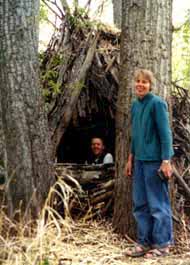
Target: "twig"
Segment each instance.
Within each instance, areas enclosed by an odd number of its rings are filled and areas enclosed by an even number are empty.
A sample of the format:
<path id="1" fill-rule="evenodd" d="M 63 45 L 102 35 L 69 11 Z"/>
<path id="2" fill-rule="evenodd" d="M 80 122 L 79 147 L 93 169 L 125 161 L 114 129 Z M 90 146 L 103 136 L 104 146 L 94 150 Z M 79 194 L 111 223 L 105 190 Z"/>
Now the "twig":
<path id="1" fill-rule="evenodd" d="M 174 165 L 173 167 L 174 175 L 177 179 L 181 185 L 184 189 L 187 195 L 190 197 L 190 189 L 183 179 L 178 172 L 178 171 Z"/>
<path id="2" fill-rule="evenodd" d="M 181 176 L 183 178 L 185 175 L 190 169 L 190 164 L 184 171 Z"/>
<path id="3" fill-rule="evenodd" d="M 75 10 L 74 12 L 76 12 L 78 8 L 79 5 L 78 0 L 73 0 L 73 3 Z"/>
<path id="4" fill-rule="evenodd" d="M 88 15 L 90 9 L 91 1 L 92 0 L 88 0 L 85 6 L 85 9 Z"/>
<path id="5" fill-rule="evenodd" d="M 47 2 L 47 0 L 42 0 L 43 3 L 52 11 L 55 15 L 56 16 L 61 20 L 62 20 L 64 15 L 62 17 L 50 6 Z"/>
<path id="6" fill-rule="evenodd" d="M 63 10 L 64 10 L 66 15 L 70 15 L 70 10 L 69 6 L 67 2 L 67 0 L 60 0 L 61 4 L 62 4 Z"/>
<path id="7" fill-rule="evenodd" d="M 53 3 L 59 11 L 61 14 L 63 18 L 64 16 L 63 10 L 61 10 L 61 9 L 57 3 L 57 1 L 55 0 L 55 2 Z"/>
<path id="8" fill-rule="evenodd" d="M 56 23 L 54 23 L 47 18 L 48 23 L 49 23 L 53 26 L 55 30 L 56 30 L 60 29 L 56 26 Z"/>

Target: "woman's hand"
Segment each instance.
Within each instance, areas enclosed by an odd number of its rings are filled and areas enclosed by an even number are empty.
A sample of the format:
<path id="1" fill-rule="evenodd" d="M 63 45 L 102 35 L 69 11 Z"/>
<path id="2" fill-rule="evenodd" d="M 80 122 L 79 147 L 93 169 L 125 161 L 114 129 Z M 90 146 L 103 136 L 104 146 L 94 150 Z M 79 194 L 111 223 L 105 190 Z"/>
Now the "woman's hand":
<path id="1" fill-rule="evenodd" d="M 124 174 L 127 176 L 131 177 L 132 176 L 132 172 L 133 160 L 133 156 L 131 153 L 128 158 L 128 160 L 126 164 Z"/>
<path id="2" fill-rule="evenodd" d="M 162 162 L 159 170 L 161 170 L 164 174 L 167 179 L 170 179 L 172 175 L 172 171 L 173 172 L 171 163 L 168 159 L 167 161 L 163 160 Z"/>

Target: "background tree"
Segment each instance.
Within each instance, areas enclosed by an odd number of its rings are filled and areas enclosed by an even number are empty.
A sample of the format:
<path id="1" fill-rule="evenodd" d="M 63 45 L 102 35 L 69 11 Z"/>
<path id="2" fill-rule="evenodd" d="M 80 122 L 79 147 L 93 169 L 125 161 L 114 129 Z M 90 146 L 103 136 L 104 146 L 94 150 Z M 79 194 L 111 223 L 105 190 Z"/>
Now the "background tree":
<path id="1" fill-rule="evenodd" d="M 122 15 L 122 0 L 112 0 L 113 8 L 113 14 L 114 24 L 120 29 L 121 29 Z"/>
<path id="2" fill-rule="evenodd" d="M 127 233 L 131 236 L 134 236 L 134 222 L 132 216 L 131 189 L 131 179 L 124 176 L 124 166 L 126 162 L 129 151 L 130 141 L 130 134 L 129 130 L 130 126 L 130 108 L 133 91 L 133 78 L 134 70 L 138 68 L 146 68 L 151 70 L 154 72 L 156 79 L 156 90 L 154 91 L 165 98 L 169 98 L 171 86 L 171 52 L 172 30 L 172 0 L 159 1 L 149 0 L 144 0 L 140 1 L 132 0 L 122 0 L 122 27 L 121 50 L 121 64 L 120 85 L 117 106 L 116 129 L 116 174 L 115 197 L 113 224 L 116 230 L 123 234 Z"/>
<path id="3" fill-rule="evenodd" d="M 189 76 L 190 68 L 190 21 L 189 17 L 190 15 L 190 11 L 189 11 L 186 17 L 186 21 L 180 27 L 176 27 L 174 28 L 173 37 L 173 41 L 172 64 L 173 68 L 172 75 L 172 79 L 176 84 L 186 88 L 190 88 L 190 74 Z"/>
<path id="4" fill-rule="evenodd" d="M 0 95 L 2 110 L 3 129 L 5 138 L 5 145 L 7 156 L 7 172 L 8 176 L 6 193 L 8 201 L 8 211 L 12 218 L 16 210 L 20 209 L 27 214 L 30 211 L 32 215 L 36 215 L 43 204 L 48 192 L 52 178 L 49 157 L 49 148 L 48 133 L 46 121 L 43 108 L 43 103 L 39 87 L 38 68 L 38 28 L 39 0 L 20 0 L 16 1 L 8 0 L 0 0 Z"/>

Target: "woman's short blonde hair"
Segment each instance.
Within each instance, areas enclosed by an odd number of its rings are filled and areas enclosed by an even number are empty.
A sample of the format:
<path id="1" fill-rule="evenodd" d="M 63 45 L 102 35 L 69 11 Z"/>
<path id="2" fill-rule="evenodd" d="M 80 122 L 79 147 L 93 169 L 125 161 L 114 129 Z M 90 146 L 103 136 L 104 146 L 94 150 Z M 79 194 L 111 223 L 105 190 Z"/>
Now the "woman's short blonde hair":
<path id="1" fill-rule="evenodd" d="M 153 75 L 152 71 L 145 69 L 139 69 L 135 71 L 134 75 L 134 79 L 135 81 L 141 76 L 145 79 L 149 81 L 150 83 L 150 85 L 151 91 L 154 86 L 155 82 L 154 73 Z"/>

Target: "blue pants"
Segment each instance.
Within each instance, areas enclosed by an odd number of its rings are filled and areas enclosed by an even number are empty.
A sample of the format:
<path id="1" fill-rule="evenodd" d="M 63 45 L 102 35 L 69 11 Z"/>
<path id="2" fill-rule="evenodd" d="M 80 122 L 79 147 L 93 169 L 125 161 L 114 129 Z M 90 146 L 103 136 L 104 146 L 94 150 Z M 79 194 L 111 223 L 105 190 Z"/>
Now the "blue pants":
<path id="1" fill-rule="evenodd" d="M 133 212 L 137 223 L 138 239 L 138 243 L 145 246 L 150 246 L 159 248 L 164 247 L 173 243 L 172 215 L 171 210 L 168 189 L 168 184 L 166 180 L 161 180 L 157 173 L 160 166 L 160 162 L 135 160 L 134 168 L 133 183 Z"/>

